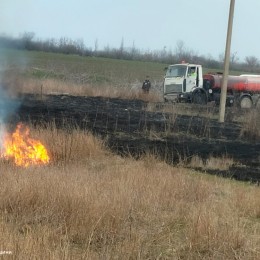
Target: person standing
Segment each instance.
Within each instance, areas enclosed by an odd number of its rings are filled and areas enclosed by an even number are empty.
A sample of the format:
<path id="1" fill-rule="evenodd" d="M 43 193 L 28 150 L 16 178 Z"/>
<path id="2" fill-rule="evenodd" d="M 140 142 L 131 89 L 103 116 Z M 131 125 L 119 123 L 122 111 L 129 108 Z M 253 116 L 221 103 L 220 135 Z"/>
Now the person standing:
<path id="1" fill-rule="evenodd" d="M 147 94 L 147 92 L 148 94 L 151 87 L 151 83 L 148 76 L 147 76 L 143 83 L 142 88 L 143 92 Z"/>

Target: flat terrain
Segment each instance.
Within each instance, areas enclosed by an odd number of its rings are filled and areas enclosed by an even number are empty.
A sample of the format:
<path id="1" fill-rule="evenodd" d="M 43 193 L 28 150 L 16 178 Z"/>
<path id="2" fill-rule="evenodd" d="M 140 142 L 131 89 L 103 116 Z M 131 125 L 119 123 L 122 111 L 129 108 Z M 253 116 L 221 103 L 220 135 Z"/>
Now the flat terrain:
<path id="1" fill-rule="evenodd" d="M 1 129 L 11 133 L 16 129 L 18 123 L 23 122 L 30 131 L 30 137 L 41 142 L 46 147 L 51 159 L 49 164 L 26 167 L 18 167 L 11 158 L 1 158 L 0 163 L 0 250 L 10 253 L 10 259 L 194 259 L 260 259 L 260 192 L 259 187 L 260 165 L 260 125 L 259 110 L 241 110 L 234 108 L 226 108 L 226 123 L 218 124 L 218 108 L 210 104 L 206 106 L 196 106 L 189 104 L 161 104 L 161 86 L 164 64 L 85 57 L 47 53 L 0 50 L 0 69 L 4 69 L 1 74 L 0 113 Z M 151 77 L 152 89 L 148 96 L 140 92 L 141 83 L 147 74 Z M 230 177 L 241 181 L 229 180 Z"/>
<path id="2" fill-rule="evenodd" d="M 259 137 L 259 111 L 241 111 L 227 107 L 225 124 L 218 124 L 218 107 L 207 106 L 180 105 L 176 106 L 160 103 L 162 90 L 162 83 L 165 64 L 149 62 L 118 60 L 38 52 L 30 52 L 10 50 L 0 50 L 0 55 L 5 58 L 0 62 L 5 70 L 2 76 L 2 87 L 16 92 L 27 93 L 18 98 L 9 102 L 9 106 L 5 101 L 2 105 L 10 111 L 15 108 L 16 113 L 10 120 L 29 122 L 36 124 L 44 124 L 54 122 L 60 127 L 69 129 L 73 126 L 88 130 L 104 138 L 110 148 L 117 153 L 124 154 L 130 154 L 138 157 L 144 153 L 153 153 L 159 156 L 171 164 L 177 164 L 181 162 L 188 167 L 191 160 L 197 155 L 204 163 L 211 157 L 226 157 L 235 161 L 227 170 L 217 169 L 207 169 L 207 172 L 231 177 L 242 180 L 259 181 L 259 164 L 260 158 Z M 145 98 L 139 95 L 142 81 L 148 74 L 151 78 L 153 99 L 151 97 Z M 248 123 L 246 119 L 251 117 L 250 113 L 256 115 Z M 203 170 L 200 165 L 196 165 L 199 171 Z M 208 71 L 213 69 L 204 69 Z"/>
<path id="3" fill-rule="evenodd" d="M 247 132 L 243 131 L 242 124 L 231 120 L 221 125 L 215 118 L 219 109 L 213 107 L 189 106 L 184 113 L 167 112 L 164 103 L 149 103 L 139 100 L 130 100 L 114 98 L 90 97 L 79 97 L 64 95 L 50 95 L 39 98 L 33 95 L 25 95 L 19 100 L 20 106 L 15 116 L 11 120 L 25 122 L 43 126 L 52 123 L 61 128 L 69 130 L 75 127 L 88 130 L 105 139 L 110 149 L 117 153 L 124 155 L 131 155 L 137 158 L 144 153 L 152 153 L 174 165 L 184 161 L 189 167 L 189 162 L 195 155 L 205 161 L 211 157 L 225 157 L 232 158 L 234 162 L 227 170 L 213 169 L 207 169 L 206 172 L 234 178 L 239 180 L 259 182 L 260 178 L 260 144 L 259 136 L 249 136 Z M 227 117 L 231 117 L 238 113 L 246 115 L 244 111 L 234 111 L 227 107 Z M 178 108 L 172 104 L 171 108 L 179 111 L 184 110 L 180 103 Z M 201 167 L 193 166 L 193 168 L 202 171 Z"/>

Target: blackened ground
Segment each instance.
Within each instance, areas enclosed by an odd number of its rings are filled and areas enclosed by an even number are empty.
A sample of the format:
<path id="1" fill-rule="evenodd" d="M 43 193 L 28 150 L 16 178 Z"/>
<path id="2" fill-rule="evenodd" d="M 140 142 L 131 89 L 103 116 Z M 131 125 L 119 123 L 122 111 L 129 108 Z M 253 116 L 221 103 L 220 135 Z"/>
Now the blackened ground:
<path id="1" fill-rule="evenodd" d="M 32 95 L 26 95 L 17 100 L 9 101 L 16 103 L 16 101 L 20 101 L 20 107 L 16 114 L 10 119 L 15 123 L 19 121 L 32 123 L 37 125 L 39 124 L 43 126 L 51 122 L 55 122 L 56 126 L 69 130 L 73 127 L 76 126 L 82 129 L 86 129 L 106 139 L 110 149 L 119 154 L 126 155 L 130 154 L 138 158 L 142 154 L 149 152 L 155 153 L 168 162 L 175 165 L 180 160 L 189 160 L 193 155 L 197 155 L 206 160 L 210 156 L 230 156 L 237 164 L 232 167 L 227 171 L 213 170 L 207 170 L 208 173 L 221 175 L 247 181 L 259 182 L 260 178 L 260 139 L 248 140 L 241 136 L 241 125 L 233 122 L 221 123 L 208 117 L 181 115 L 159 112 L 149 112 L 147 108 L 147 103 L 140 100 L 130 100 L 95 97 L 78 97 L 62 95 L 52 95 L 41 97 L 36 97 Z M 163 104 L 158 104 L 158 108 L 162 105 Z"/>

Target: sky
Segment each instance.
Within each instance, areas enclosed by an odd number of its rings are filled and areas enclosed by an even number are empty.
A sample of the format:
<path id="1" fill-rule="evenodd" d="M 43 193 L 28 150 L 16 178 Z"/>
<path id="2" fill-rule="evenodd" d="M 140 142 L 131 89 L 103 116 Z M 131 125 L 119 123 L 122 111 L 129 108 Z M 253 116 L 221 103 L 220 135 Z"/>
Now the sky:
<path id="1" fill-rule="evenodd" d="M 0 0 L 0 34 L 6 34 L 13 37 L 18 37 L 27 32 L 35 32 L 35 39 L 44 40 L 53 38 L 59 40 L 62 36 L 74 40 L 83 40 L 86 47 L 94 49 L 96 44 L 100 50 L 107 46 L 118 49 L 123 41 L 124 48 L 135 46 L 138 50 L 149 51 L 165 50 L 174 52 L 178 42 L 182 41 L 187 49 L 197 54 L 217 59 L 225 53 L 226 38 L 230 4 L 230 0 L 108 0 Z M 260 0 L 235 0 L 235 7 L 231 50 L 242 62 L 246 56 L 254 56 L 260 59 Z"/>

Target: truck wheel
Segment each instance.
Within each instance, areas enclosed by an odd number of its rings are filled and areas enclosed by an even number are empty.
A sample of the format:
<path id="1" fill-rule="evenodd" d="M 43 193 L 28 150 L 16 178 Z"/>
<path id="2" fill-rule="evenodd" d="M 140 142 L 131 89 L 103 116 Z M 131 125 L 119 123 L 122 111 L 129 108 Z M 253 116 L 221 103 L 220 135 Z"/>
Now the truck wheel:
<path id="1" fill-rule="evenodd" d="M 207 104 L 207 98 L 205 93 L 201 92 L 198 91 L 198 92 L 193 93 L 192 103 L 193 102 L 195 104 L 199 104 L 203 105 Z"/>
<path id="2" fill-rule="evenodd" d="M 251 98 L 247 96 L 243 97 L 242 98 L 240 101 L 240 107 L 243 108 L 251 108 L 253 104 Z"/>

